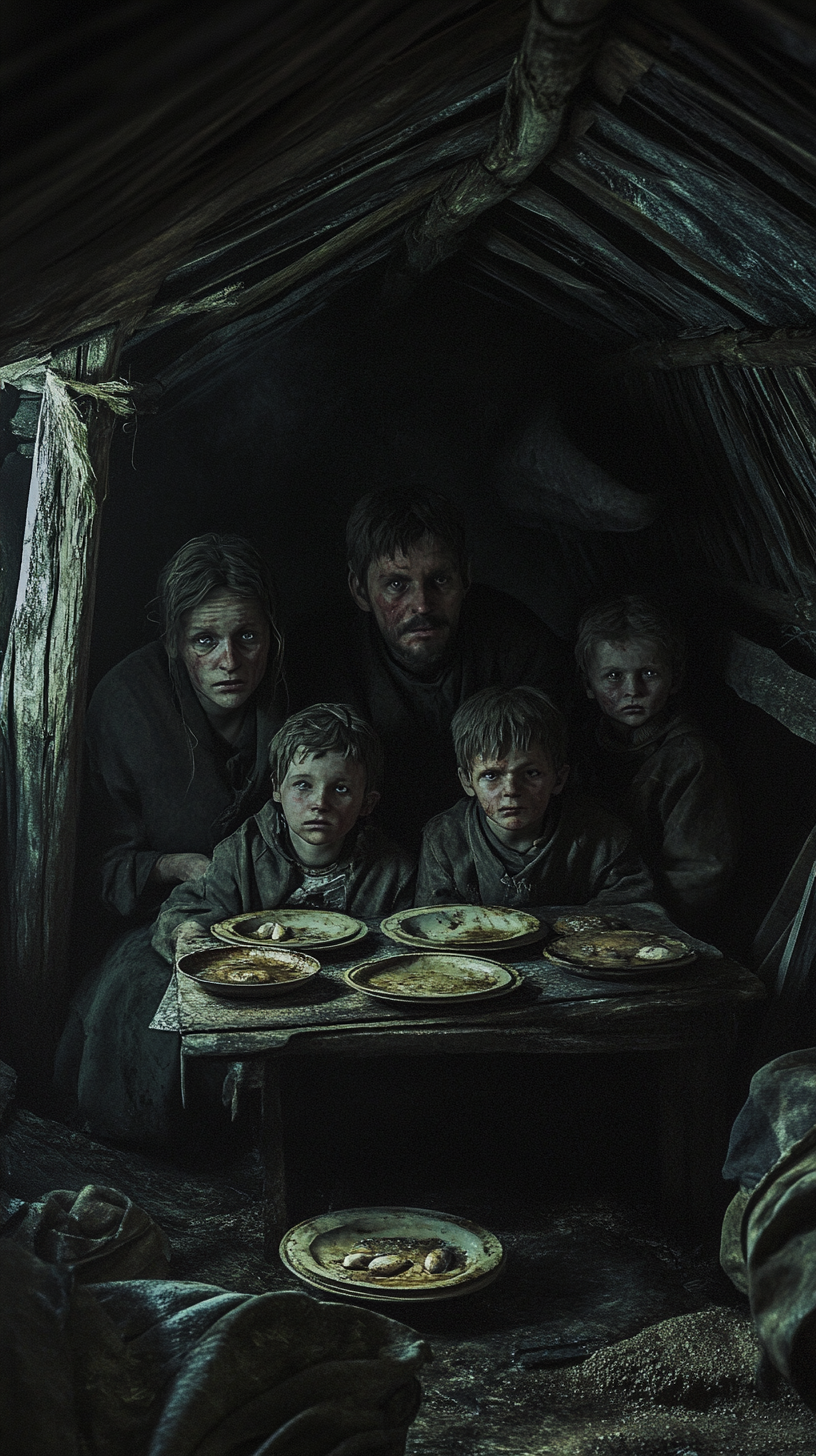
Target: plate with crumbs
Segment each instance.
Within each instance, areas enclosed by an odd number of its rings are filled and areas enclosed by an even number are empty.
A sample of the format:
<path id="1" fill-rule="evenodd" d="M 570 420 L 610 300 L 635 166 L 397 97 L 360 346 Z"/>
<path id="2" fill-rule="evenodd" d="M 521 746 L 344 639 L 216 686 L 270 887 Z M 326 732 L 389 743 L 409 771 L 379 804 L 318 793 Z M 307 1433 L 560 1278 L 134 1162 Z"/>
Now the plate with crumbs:
<path id="1" fill-rule="evenodd" d="M 210 995 L 234 999 L 264 999 L 282 995 L 300 988 L 319 974 L 321 965 L 315 958 L 297 951 L 274 947 L 254 948 L 224 946 L 191 951 L 177 960 L 178 973 L 198 985 Z"/>
<path id="2" fill-rule="evenodd" d="M 394 941 L 420 949 L 473 949 L 484 947 L 495 949 L 512 948 L 537 942 L 549 934 L 549 927 L 531 914 L 510 907 L 454 904 L 424 907 L 415 907 L 390 916 L 381 922 L 381 931 Z"/>
<path id="3" fill-rule="evenodd" d="M 345 972 L 344 978 L 351 987 L 375 998 L 406 1004 L 465 1004 L 507 995 L 523 982 L 523 976 L 511 965 L 505 965 L 478 957 L 436 951 L 396 955 L 364 961 Z"/>
<path id="4" fill-rule="evenodd" d="M 376 1302 L 389 1301 L 422 1302 L 462 1296 L 486 1288 L 501 1272 L 506 1258 L 500 1242 L 491 1232 L 468 1220 L 424 1209 L 385 1207 L 372 1207 L 333 1211 L 302 1222 L 288 1231 L 280 1242 L 280 1256 L 284 1266 L 310 1286 L 325 1293 L 343 1294 Z"/>
<path id="5" fill-rule="evenodd" d="M 630 979 L 639 975 L 652 975 L 665 969 L 675 969 L 697 961 L 697 953 L 682 939 L 660 933 L 628 929 L 624 930 L 593 930 L 557 937 L 544 951 L 545 958 L 578 974 Z"/>
<path id="6" fill-rule="evenodd" d="M 211 933 L 219 939 L 231 944 L 256 946 L 281 945 L 288 949 L 331 947 L 362 940 L 369 930 L 363 921 L 339 912 L 307 908 L 281 908 L 255 912 L 246 912 L 223 920 L 211 926 Z"/>

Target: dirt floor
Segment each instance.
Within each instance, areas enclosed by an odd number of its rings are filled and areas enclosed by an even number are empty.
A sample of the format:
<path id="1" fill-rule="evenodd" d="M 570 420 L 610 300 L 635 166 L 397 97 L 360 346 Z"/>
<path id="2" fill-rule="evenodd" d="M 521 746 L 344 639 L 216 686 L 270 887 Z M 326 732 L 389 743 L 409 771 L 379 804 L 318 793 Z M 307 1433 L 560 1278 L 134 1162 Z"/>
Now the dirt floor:
<path id="1" fill-rule="evenodd" d="M 754 1392 L 753 1377 L 758 1354 L 745 1304 L 720 1273 L 714 1247 L 675 1246 L 658 1232 L 648 1214 L 616 1199 L 579 1197 L 530 1203 L 486 1197 L 483 1179 L 454 1189 L 448 1178 L 443 1188 L 424 1184 L 420 1202 L 481 1221 L 497 1232 L 509 1254 L 504 1276 L 481 1295 L 409 1312 L 411 1321 L 431 1342 L 435 1357 L 424 1378 L 424 1401 L 408 1442 L 411 1456 L 659 1456 L 811 1456 L 816 1449 L 816 1419 L 790 1391 L 764 1401 Z M 171 1237 L 174 1278 L 201 1280 L 248 1293 L 301 1286 L 281 1268 L 262 1259 L 259 1170 L 249 1142 L 227 1171 L 184 1170 L 145 1156 L 115 1150 L 25 1111 L 15 1111 L 7 1125 L 3 1141 L 3 1185 L 16 1197 L 35 1198 L 48 1189 L 94 1182 L 119 1187 L 152 1214 Z M 334 1171 L 333 1206 L 359 1202 Z"/>

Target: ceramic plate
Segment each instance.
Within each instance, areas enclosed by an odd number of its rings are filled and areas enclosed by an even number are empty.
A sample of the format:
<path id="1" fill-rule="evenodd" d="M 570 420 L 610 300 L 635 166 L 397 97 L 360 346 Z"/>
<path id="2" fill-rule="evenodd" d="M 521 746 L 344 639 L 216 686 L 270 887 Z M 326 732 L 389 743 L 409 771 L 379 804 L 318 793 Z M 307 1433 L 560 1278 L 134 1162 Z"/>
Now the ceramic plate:
<path id="1" fill-rule="evenodd" d="M 525 912 L 505 907 L 459 905 L 442 905 L 402 911 L 382 921 L 381 930 L 396 942 L 422 949 L 474 948 L 481 945 L 498 948 L 529 944 L 544 937 L 550 929 L 534 916 Z"/>
<path id="2" fill-rule="evenodd" d="M 573 969 L 580 974 L 630 978 L 634 975 L 652 975 L 663 970 L 689 964 L 697 960 L 697 953 L 681 938 L 647 931 L 602 929 L 558 937 L 546 948 L 545 956 L 566 969 Z"/>
<path id="3" fill-rule="evenodd" d="M 299 952 L 276 947 L 229 947 L 193 950 L 178 960 L 176 969 L 211 995 L 233 999 L 263 999 L 282 995 L 299 988 L 320 973 L 320 963 L 312 957 Z"/>
<path id="4" fill-rule="evenodd" d="M 256 912 L 250 912 L 228 918 L 211 926 L 212 935 L 230 944 L 294 947 L 325 947 L 363 939 L 368 932 L 364 922 L 339 912 L 294 907 Z M 271 941 L 257 933 L 260 927 L 275 922 L 283 926 L 288 933 L 279 940 Z"/>
<path id="5" fill-rule="evenodd" d="M 352 987 L 374 997 L 403 1003 L 458 1004 L 506 995 L 522 983 L 524 977 L 512 967 L 478 957 L 435 951 L 390 956 L 361 963 L 346 972 L 344 978 Z"/>
<path id="6" fill-rule="evenodd" d="M 279 1253 L 285 1266 L 305 1282 L 322 1291 L 378 1301 L 425 1301 L 456 1297 L 482 1289 L 500 1274 L 504 1261 L 502 1246 L 493 1234 L 470 1221 L 424 1209 L 375 1207 L 332 1212 L 300 1223 L 283 1236 Z M 398 1255 L 408 1267 L 389 1278 L 363 1269 L 344 1269 L 343 1260 L 359 1245 L 375 1255 Z M 434 1275 L 423 1267 L 428 1253 L 443 1249 L 449 1261 L 447 1269 Z"/>

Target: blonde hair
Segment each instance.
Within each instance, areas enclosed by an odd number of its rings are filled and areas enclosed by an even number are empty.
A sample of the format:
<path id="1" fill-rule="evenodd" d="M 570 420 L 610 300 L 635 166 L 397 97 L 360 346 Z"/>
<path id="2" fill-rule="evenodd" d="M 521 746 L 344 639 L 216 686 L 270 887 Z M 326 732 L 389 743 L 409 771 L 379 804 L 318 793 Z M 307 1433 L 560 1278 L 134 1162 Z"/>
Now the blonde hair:
<path id="1" fill-rule="evenodd" d="M 562 768 L 567 756 L 567 726 L 563 715 L 543 692 L 532 687 L 520 686 L 513 688 L 490 687 L 476 693 L 458 708 L 453 716 L 451 727 L 458 766 L 464 774 L 470 775 L 475 758 L 498 759 L 514 749 L 526 752 L 534 742 L 541 744 L 551 759 L 554 769 Z"/>
<path id="2" fill-rule="evenodd" d="M 335 751 L 361 763 L 365 770 L 367 791 L 380 789 L 383 771 L 383 751 L 379 738 L 371 725 L 345 704 L 317 703 L 290 716 L 273 738 L 269 750 L 269 762 L 272 780 L 278 790 L 299 751 L 319 757 Z"/>
<path id="3" fill-rule="evenodd" d="M 635 595 L 624 595 L 608 600 L 584 613 L 579 623 L 574 655 L 582 678 L 586 680 L 591 655 L 595 647 L 603 642 L 620 642 L 633 639 L 642 639 L 654 642 L 661 648 L 676 681 L 681 677 L 685 664 L 685 640 L 683 634 L 663 612 L 646 598 Z"/>

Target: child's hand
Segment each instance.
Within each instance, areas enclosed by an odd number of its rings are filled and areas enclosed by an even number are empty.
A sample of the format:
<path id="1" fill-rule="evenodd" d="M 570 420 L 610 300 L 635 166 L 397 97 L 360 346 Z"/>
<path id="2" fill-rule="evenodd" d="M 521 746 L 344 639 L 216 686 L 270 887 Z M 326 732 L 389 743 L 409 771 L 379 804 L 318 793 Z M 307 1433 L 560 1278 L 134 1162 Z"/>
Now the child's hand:
<path id="1" fill-rule="evenodd" d="M 172 884 L 183 883 L 203 876 L 212 862 L 206 855 L 194 852 L 161 855 L 154 864 L 150 877 L 151 881 L 163 884 Z"/>

